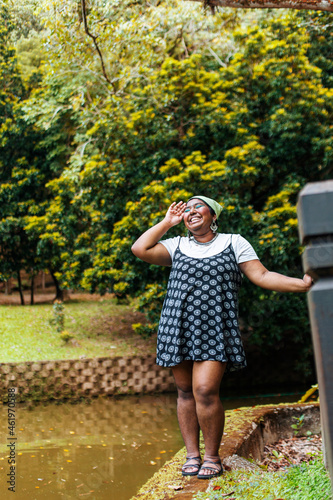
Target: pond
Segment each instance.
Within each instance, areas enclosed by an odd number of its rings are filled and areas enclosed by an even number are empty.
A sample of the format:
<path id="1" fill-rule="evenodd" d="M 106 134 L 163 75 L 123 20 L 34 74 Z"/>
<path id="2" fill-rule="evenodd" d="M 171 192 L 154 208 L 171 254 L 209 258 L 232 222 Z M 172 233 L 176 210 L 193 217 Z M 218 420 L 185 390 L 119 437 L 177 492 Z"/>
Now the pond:
<path id="1" fill-rule="evenodd" d="M 10 440 L 8 426 L 7 403 L 0 407 L 0 429 L 2 438 L 0 448 L 0 490 L 2 498 L 11 498 L 7 482 L 10 470 L 9 455 L 11 448 L 7 446 L 12 442 L 12 454 L 16 458 L 15 481 L 15 500 L 90 498 L 94 500 L 129 500 L 152 475 L 184 445 L 178 427 L 176 413 L 176 394 L 150 396 L 133 396 L 117 398 L 99 398 L 77 404 L 65 403 L 61 404 L 51 403 L 35 405 L 17 404 L 15 410 L 15 441 Z M 225 409 L 262 404 L 293 401 L 300 399 L 298 394 L 246 399 L 228 399 L 223 401 Z"/>

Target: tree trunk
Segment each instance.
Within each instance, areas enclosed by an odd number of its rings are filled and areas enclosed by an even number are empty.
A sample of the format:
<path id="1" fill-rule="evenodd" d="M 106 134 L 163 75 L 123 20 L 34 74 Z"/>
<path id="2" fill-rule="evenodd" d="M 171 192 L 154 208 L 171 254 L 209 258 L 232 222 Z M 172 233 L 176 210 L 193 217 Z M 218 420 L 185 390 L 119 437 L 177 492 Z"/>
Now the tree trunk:
<path id="1" fill-rule="evenodd" d="M 21 301 L 21 305 L 25 305 L 23 292 L 22 289 L 22 284 L 20 275 L 20 271 L 18 269 L 17 274 L 18 284 L 19 290 Z"/>
<path id="2" fill-rule="evenodd" d="M 32 306 L 34 303 L 34 280 L 35 276 L 33 273 L 31 276 L 31 286 L 30 290 L 31 294 L 31 298 L 30 302 Z"/>
<path id="3" fill-rule="evenodd" d="M 11 294 L 11 289 L 12 285 L 11 278 L 9 278 L 5 283 L 5 295 L 7 295 Z"/>
<path id="4" fill-rule="evenodd" d="M 303 10 L 309 9 L 310 10 L 317 10 L 333 12 L 333 0 L 190 0 L 193 1 L 199 1 L 208 6 L 215 7 L 221 6 L 225 7 L 251 9 L 266 8 L 285 8 Z"/>
<path id="5" fill-rule="evenodd" d="M 61 289 L 58 281 L 52 269 L 50 267 L 49 269 L 50 273 L 55 285 L 56 289 L 56 295 L 55 300 L 58 300 L 63 301 L 63 293 L 62 289 Z"/>

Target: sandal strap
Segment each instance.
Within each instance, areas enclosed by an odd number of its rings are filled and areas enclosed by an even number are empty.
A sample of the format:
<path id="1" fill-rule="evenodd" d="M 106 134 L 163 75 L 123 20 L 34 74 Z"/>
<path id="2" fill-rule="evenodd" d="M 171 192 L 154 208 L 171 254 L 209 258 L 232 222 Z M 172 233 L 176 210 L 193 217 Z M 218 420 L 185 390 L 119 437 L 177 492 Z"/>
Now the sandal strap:
<path id="1" fill-rule="evenodd" d="M 186 459 L 187 459 L 185 463 L 182 467 L 182 471 L 185 468 L 195 467 L 199 468 L 201 464 L 201 457 L 199 456 L 197 457 L 186 457 Z M 192 460 L 193 460 L 200 463 L 192 464 L 187 464 Z"/>
<path id="2" fill-rule="evenodd" d="M 218 471 L 222 469 L 222 466 L 221 459 L 217 462 L 216 462 L 209 460 L 204 460 L 203 464 L 201 468 L 201 470 L 213 470 Z M 218 466 L 218 468 L 207 466 L 204 465 L 206 464 L 212 464 Z"/>
<path id="3" fill-rule="evenodd" d="M 197 457 L 186 457 L 186 463 L 191 460 L 194 460 L 202 462 L 201 461 L 201 457 L 199 456 Z"/>

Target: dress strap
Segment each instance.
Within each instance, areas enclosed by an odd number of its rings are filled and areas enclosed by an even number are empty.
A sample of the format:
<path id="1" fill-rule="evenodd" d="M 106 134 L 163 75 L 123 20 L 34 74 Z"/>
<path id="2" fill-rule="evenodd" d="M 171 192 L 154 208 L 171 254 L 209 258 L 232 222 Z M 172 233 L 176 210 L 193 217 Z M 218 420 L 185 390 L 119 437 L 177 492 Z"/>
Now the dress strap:
<path id="1" fill-rule="evenodd" d="M 235 250 L 233 244 L 233 238 L 234 234 L 231 234 L 231 239 L 230 243 L 231 247 L 236 259 L 237 259 L 236 256 Z"/>
<path id="2" fill-rule="evenodd" d="M 172 266 L 174 263 L 175 258 L 177 259 L 179 254 L 181 254 L 180 246 L 180 242 L 181 238 L 179 235 L 178 240 L 178 244 L 173 254 L 172 261 Z"/>
<path id="3" fill-rule="evenodd" d="M 177 237 L 179 238 L 178 241 L 177 251 L 178 250 L 180 250 L 180 246 L 181 236 Z"/>

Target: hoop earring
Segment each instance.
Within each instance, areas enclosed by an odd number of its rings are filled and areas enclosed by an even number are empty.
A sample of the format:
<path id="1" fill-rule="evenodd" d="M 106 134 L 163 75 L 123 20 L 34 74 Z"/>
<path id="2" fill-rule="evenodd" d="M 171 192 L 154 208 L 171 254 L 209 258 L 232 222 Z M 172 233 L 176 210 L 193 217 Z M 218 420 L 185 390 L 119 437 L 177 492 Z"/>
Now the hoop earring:
<path id="1" fill-rule="evenodd" d="M 213 220 L 210 226 L 210 230 L 211 229 L 213 233 L 216 233 L 218 228 L 218 226 L 215 220 Z"/>

